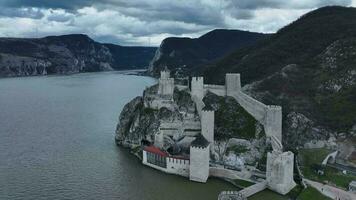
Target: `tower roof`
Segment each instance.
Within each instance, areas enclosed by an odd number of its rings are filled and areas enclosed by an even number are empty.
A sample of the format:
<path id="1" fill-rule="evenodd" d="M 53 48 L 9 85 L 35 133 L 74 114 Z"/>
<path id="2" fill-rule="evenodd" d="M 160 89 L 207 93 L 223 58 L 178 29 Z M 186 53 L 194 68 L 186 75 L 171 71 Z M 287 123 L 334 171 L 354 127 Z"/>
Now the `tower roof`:
<path id="1" fill-rule="evenodd" d="M 196 147 L 204 147 L 204 148 L 208 146 L 209 144 L 209 143 L 202 134 L 199 134 L 196 138 L 191 144 L 191 146 Z"/>
<path id="2" fill-rule="evenodd" d="M 170 72 L 170 71 L 166 65 L 163 70 L 163 71 Z"/>

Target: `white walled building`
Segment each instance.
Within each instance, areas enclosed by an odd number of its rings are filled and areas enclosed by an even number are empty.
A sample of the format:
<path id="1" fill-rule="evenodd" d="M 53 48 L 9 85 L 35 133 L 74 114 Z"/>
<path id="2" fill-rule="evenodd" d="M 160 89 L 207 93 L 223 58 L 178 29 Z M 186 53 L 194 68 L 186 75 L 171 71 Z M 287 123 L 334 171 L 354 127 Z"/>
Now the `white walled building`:
<path id="1" fill-rule="evenodd" d="M 142 162 L 143 164 L 164 172 L 172 174 L 180 175 L 182 176 L 189 177 L 189 170 L 190 162 L 189 158 L 171 156 L 167 153 L 154 146 L 148 146 L 143 149 L 143 155 Z"/>

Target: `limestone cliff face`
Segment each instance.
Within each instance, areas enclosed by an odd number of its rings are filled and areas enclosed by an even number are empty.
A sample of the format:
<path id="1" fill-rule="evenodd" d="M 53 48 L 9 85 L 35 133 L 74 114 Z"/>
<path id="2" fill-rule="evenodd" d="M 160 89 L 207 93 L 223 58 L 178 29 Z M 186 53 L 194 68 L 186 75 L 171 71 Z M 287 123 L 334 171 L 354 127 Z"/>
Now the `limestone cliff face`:
<path id="1" fill-rule="evenodd" d="M 19 76 L 41 75 L 52 74 L 68 74 L 82 72 L 102 71 L 123 69 L 142 68 L 148 66 L 149 61 L 154 54 L 155 48 L 137 47 L 124 47 L 116 45 L 107 44 L 103 44 L 96 42 L 87 36 L 79 34 L 74 35 L 52 36 L 37 39 L 7 38 L 0 38 L 0 77 Z"/>
<path id="2" fill-rule="evenodd" d="M 126 147 L 133 148 L 139 145 L 143 142 L 154 143 L 154 136 L 158 131 L 160 125 L 160 121 L 163 120 L 170 121 L 181 120 L 182 116 L 177 110 L 173 111 L 166 108 L 162 108 L 158 110 L 145 107 L 144 105 L 144 101 L 149 101 L 149 94 L 157 94 L 157 85 L 147 88 L 144 92 L 145 95 L 142 97 L 137 97 L 125 105 L 120 115 L 119 120 L 116 131 L 116 140 L 117 144 L 122 145 Z"/>

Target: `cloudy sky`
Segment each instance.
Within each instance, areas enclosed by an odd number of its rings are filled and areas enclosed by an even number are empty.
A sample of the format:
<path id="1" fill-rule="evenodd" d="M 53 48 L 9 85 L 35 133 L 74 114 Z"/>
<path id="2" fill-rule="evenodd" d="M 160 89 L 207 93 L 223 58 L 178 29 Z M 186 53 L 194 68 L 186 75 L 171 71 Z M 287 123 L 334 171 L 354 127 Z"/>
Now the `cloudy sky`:
<path id="1" fill-rule="evenodd" d="M 125 45 L 133 45 L 158 46 L 164 38 L 171 36 L 197 37 L 213 29 L 220 28 L 237 29 L 261 32 L 274 32 L 283 26 L 291 22 L 310 10 L 329 5 L 356 6 L 356 0 L 0 0 L 0 37 L 41 37 L 49 35 L 57 35 L 75 33 L 82 33 L 87 34 L 94 39 L 101 42 L 107 42 Z"/>

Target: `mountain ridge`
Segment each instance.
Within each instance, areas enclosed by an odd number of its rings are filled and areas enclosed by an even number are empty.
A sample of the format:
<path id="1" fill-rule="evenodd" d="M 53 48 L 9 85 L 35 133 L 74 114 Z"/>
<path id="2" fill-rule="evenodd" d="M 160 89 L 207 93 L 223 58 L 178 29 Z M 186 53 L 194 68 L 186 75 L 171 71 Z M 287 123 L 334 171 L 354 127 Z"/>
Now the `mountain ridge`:
<path id="1" fill-rule="evenodd" d="M 175 73 L 179 73 L 188 74 L 198 68 L 202 67 L 206 64 L 232 51 L 242 47 L 248 46 L 263 38 L 267 37 L 271 34 L 265 34 L 246 31 L 227 29 L 215 29 L 197 38 L 188 38 L 170 37 L 163 40 L 159 48 L 157 49 L 156 54 L 150 64 L 149 70 L 149 74 L 156 77 L 163 68 L 167 67 Z"/>
<path id="2" fill-rule="evenodd" d="M 39 38 L 0 38 L 0 77 L 23 76 L 55 74 L 67 74 L 83 72 L 88 72 L 112 70 L 118 70 L 144 68 L 148 66 L 150 60 L 153 56 L 156 49 L 155 47 L 129 47 L 112 44 L 105 44 L 97 42 L 85 34 L 66 34 L 68 35 L 50 36 Z"/>

